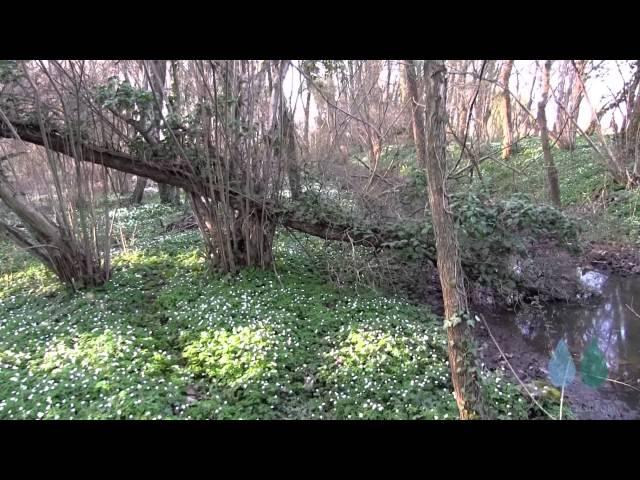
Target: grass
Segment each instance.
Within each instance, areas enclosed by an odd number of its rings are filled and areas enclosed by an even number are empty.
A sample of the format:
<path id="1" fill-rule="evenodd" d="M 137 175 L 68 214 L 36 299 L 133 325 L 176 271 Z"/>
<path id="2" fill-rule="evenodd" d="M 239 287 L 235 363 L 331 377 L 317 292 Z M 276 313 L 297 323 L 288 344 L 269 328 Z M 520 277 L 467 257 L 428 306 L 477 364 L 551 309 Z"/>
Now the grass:
<path id="1" fill-rule="evenodd" d="M 115 256 L 113 278 L 106 286 L 75 294 L 61 287 L 47 270 L 5 242 L 0 247 L 0 419 L 450 419 L 458 417 L 450 380 L 442 320 L 423 308 L 372 293 L 358 294 L 350 286 L 339 289 L 326 281 L 306 252 L 327 252 L 318 239 L 305 239 L 306 246 L 280 234 L 276 246 L 277 265 L 274 271 L 246 270 L 236 277 L 215 275 L 206 270 L 197 231 L 164 235 L 161 227 L 180 212 L 169 207 L 150 204 L 121 210 L 116 218 L 129 247 Z M 483 373 L 491 403 L 501 419 L 526 418 L 531 405 L 500 373 Z M 544 407 L 558 410 L 555 404 Z"/>

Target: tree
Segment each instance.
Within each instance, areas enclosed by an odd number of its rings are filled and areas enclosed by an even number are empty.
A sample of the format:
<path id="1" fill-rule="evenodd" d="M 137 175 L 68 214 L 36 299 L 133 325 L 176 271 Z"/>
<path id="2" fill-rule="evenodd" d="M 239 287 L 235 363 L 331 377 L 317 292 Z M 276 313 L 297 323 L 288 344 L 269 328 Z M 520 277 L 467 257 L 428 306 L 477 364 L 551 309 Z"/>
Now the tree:
<path id="1" fill-rule="evenodd" d="M 514 141 L 511 107 L 511 100 L 509 90 L 509 82 L 513 65 L 513 60 L 507 60 L 502 63 L 498 79 L 498 82 L 502 85 L 503 89 L 500 93 L 500 106 L 502 118 L 503 136 L 503 141 L 502 158 L 507 159 L 512 155 L 512 145 Z"/>
<path id="2" fill-rule="evenodd" d="M 289 182 L 289 187 L 292 199 L 297 200 L 301 195 L 301 182 L 298 161 L 297 146 L 294 121 L 284 96 L 283 85 L 290 63 L 289 61 L 273 61 L 273 77 L 270 105 L 270 120 L 269 133 L 275 154 L 285 164 Z"/>
<path id="3" fill-rule="evenodd" d="M 474 132 L 475 143 L 479 145 L 490 142 L 489 122 L 491 115 L 491 106 L 495 84 L 498 75 L 497 62 L 494 60 L 487 60 L 485 64 L 485 70 L 482 78 L 489 81 L 482 81 L 479 85 L 478 96 L 475 108 L 475 125 Z"/>
<path id="4" fill-rule="evenodd" d="M 157 145 L 161 140 L 160 136 L 162 125 L 162 111 L 166 103 L 166 97 L 165 93 L 167 62 L 166 60 L 157 60 L 145 62 L 145 73 L 148 79 L 151 90 L 155 100 L 152 105 L 153 118 L 152 120 L 153 124 L 150 135 Z M 179 203 L 179 192 L 176 187 L 168 184 L 159 183 L 158 188 L 161 203 L 171 203 L 175 204 Z"/>
<path id="5" fill-rule="evenodd" d="M 0 168 L 0 198 L 20 219 L 27 229 L 21 229 L 0 220 L 0 234 L 27 250 L 41 261 L 52 271 L 57 275 L 61 282 L 74 289 L 100 285 L 104 283 L 109 277 L 110 269 L 109 261 L 104 257 L 93 255 L 97 252 L 86 249 L 83 244 L 83 237 L 73 230 L 68 223 L 52 221 L 34 208 L 30 206 L 20 193 L 15 191 L 4 172 Z"/>
<path id="6" fill-rule="evenodd" d="M 130 203 L 134 205 L 140 205 L 142 202 L 147 182 L 147 178 L 138 176 L 136 182 L 133 193 L 131 195 L 130 199 Z"/>
<path id="7" fill-rule="evenodd" d="M 446 191 L 447 168 L 446 163 L 446 70 L 443 61 L 427 60 L 424 65 L 424 100 L 426 119 L 426 137 L 422 108 L 419 101 L 415 67 L 412 61 L 405 61 L 405 76 L 409 95 L 413 102 L 413 114 L 412 123 L 419 164 L 426 170 L 428 186 L 428 194 L 436 242 L 437 262 L 445 310 L 445 323 L 447 330 L 449 359 L 453 386 L 461 419 L 472 419 L 485 417 L 485 409 L 481 394 L 481 385 L 474 359 L 473 342 L 469 328 L 470 313 L 468 307 L 457 237 Z"/>
<path id="8" fill-rule="evenodd" d="M 41 164 L 41 172 L 47 184 L 47 191 L 40 209 L 30 203 L 23 194 L 15 189 L 9 175 L 12 169 L 7 156 L 0 158 L 0 199 L 21 222 L 22 226 L 0 219 L 0 233 L 35 256 L 57 275 L 60 281 L 74 289 L 101 285 L 109 279 L 111 268 L 111 246 L 109 234 L 112 220 L 107 206 L 103 214 L 95 211 L 95 179 L 99 176 L 106 194 L 109 186 L 108 172 L 106 168 L 89 171 L 78 157 L 83 134 L 82 120 L 90 121 L 90 115 L 79 101 L 77 95 L 71 94 L 60 84 L 59 71 L 49 69 L 41 62 L 37 65 L 29 65 L 22 61 L 19 69 L 15 68 L 18 81 L 6 83 L 5 88 L 33 96 L 35 110 L 30 114 L 34 124 L 31 132 L 39 137 L 40 144 L 44 147 L 29 151 L 27 155 L 31 161 Z M 67 125 L 66 149 L 72 156 L 60 155 L 51 149 L 46 133 L 47 107 L 44 96 L 59 100 L 59 112 Z M 3 112 L 1 121 L 8 131 L 7 137 L 26 147 L 14 128 L 8 122 Z M 74 82 L 81 77 L 84 65 L 78 64 L 79 70 L 71 70 L 69 76 Z"/>
<path id="9" fill-rule="evenodd" d="M 622 145 L 612 142 L 604 136 L 597 113 L 586 91 L 584 80 L 582 74 L 584 71 L 582 63 L 570 61 L 572 67 L 575 71 L 575 79 L 578 84 L 578 87 L 591 112 L 591 125 L 595 125 L 596 140 L 595 141 L 580 128 L 577 121 L 577 115 L 569 111 L 560 98 L 556 97 L 556 102 L 559 110 L 562 110 L 567 124 L 582 134 L 584 138 L 594 151 L 607 169 L 615 182 L 628 188 L 636 188 L 640 183 L 640 178 L 630 169 L 626 159 L 629 153 L 627 149 L 627 143 L 622 141 Z"/>
<path id="10" fill-rule="evenodd" d="M 162 110 L 167 105 L 165 92 L 167 63 L 166 60 L 157 60 L 153 61 L 143 61 L 141 66 L 144 73 L 144 81 L 145 89 L 149 88 L 153 96 L 153 99 L 148 110 L 147 119 L 141 119 L 137 122 L 127 119 L 128 122 L 133 125 L 140 135 L 143 135 L 146 139 L 153 147 L 157 147 L 161 140 L 162 118 Z M 159 196 L 162 203 L 179 203 L 179 192 L 174 186 L 162 183 L 158 183 Z M 141 204 L 148 179 L 144 177 L 138 177 L 136 183 L 135 187 L 130 199 L 130 204 Z"/>
<path id="11" fill-rule="evenodd" d="M 60 113 L 62 103 L 45 88 L 40 89 L 46 116 L 38 116 L 32 91 L 16 93 L 6 88 L 0 100 L 0 115 L 6 111 L 10 119 L 0 122 L 0 137 L 19 138 L 24 142 L 44 147 L 43 151 L 81 164 L 94 171 L 99 166 L 180 188 L 188 192 L 211 265 L 221 270 L 233 272 L 248 266 L 269 268 L 273 261 L 272 243 L 276 225 L 280 224 L 319 237 L 377 248 L 396 248 L 401 230 L 391 199 L 403 193 L 384 176 L 400 163 L 391 157 L 385 172 L 375 177 L 384 179 L 380 194 L 357 197 L 352 189 L 345 188 L 345 196 L 357 202 L 353 217 L 331 208 L 326 212 L 314 213 L 303 195 L 298 202 L 282 195 L 287 179 L 295 192 L 309 190 L 295 187 L 302 181 L 290 168 L 297 153 L 295 129 L 288 104 L 284 100 L 281 89 L 282 63 L 243 61 L 190 61 L 181 63 L 178 78 L 180 85 L 179 94 L 161 109 L 151 79 L 143 89 L 141 77 L 131 82 L 112 76 L 115 64 L 90 78 L 74 79 L 73 73 L 83 66 L 77 62 L 60 63 L 59 77 L 53 85 L 60 85 L 85 116 L 80 123 Z M 326 102 L 335 129 L 328 136 L 342 135 L 352 122 L 381 132 L 381 139 L 402 135 L 393 131 L 403 114 L 412 116 L 407 102 L 397 103 L 398 80 L 392 80 L 397 64 L 390 63 L 384 68 L 373 68 L 361 78 L 367 81 L 346 89 L 350 79 L 338 78 L 338 95 L 326 96 L 320 89 L 318 96 Z M 358 176 L 353 164 L 345 165 L 322 188 L 353 184 L 349 178 Z M 426 257 L 434 259 L 434 239 L 424 238 Z M 366 111 L 355 101 L 368 91 L 373 92 Z M 422 216 L 407 208 L 407 219 L 422 221 Z M 359 143 L 345 135 L 348 147 Z M 153 75 L 149 64 L 146 76 Z"/>
<path id="12" fill-rule="evenodd" d="M 575 147 L 577 127 L 576 129 L 580 106 L 583 98 L 584 78 L 587 62 L 583 60 L 566 60 L 560 64 L 560 79 L 556 99 L 558 106 L 556 120 L 554 128 L 558 141 L 559 148 L 566 150 L 573 150 Z"/>
<path id="13" fill-rule="evenodd" d="M 544 65 L 541 98 L 538 103 L 537 120 L 541 140 L 547 178 L 549 197 L 554 206 L 558 208 L 561 208 L 560 190 L 557 170 L 554 161 L 551 151 L 545 110 L 547 105 L 550 85 L 550 74 L 552 61 L 547 60 Z"/>
<path id="14" fill-rule="evenodd" d="M 625 97 L 628 97 L 627 104 L 627 108 L 628 112 L 626 116 L 623 129 L 624 142 L 631 156 L 635 158 L 634 165 L 633 174 L 636 178 L 640 178 L 640 84 L 640 60 L 636 60 L 634 65 L 635 71 L 629 86 L 625 91 Z"/>

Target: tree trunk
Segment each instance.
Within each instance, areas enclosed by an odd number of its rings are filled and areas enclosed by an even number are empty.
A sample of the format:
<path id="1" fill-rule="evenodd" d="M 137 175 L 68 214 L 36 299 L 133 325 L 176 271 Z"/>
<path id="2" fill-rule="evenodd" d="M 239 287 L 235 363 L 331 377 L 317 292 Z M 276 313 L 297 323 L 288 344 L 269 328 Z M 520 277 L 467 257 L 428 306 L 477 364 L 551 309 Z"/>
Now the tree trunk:
<path id="1" fill-rule="evenodd" d="M 273 262 L 272 248 L 275 231 L 275 225 L 265 213 L 256 209 L 246 210 L 233 210 L 226 205 L 218 202 L 205 202 L 199 196 L 191 194 L 191 203 L 198 225 L 205 243 L 207 254 L 212 265 L 219 270 L 226 272 L 235 272 L 244 267 L 252 267 L 269 268 Z"/>
<path id="2" fill-rule="evenodd" d="M 545 165 L 550 200 L 555 207 L 560 208 L 561 204 L 558 174 L 550 148 L 549 137 L 545 110 L 547 105 L 550 82 L 551 61 L 546 61 L 544 67 L 541 99 L 538 104 L 537 121 L 540 133 Z"/>
<path id="3" fill-rule="evenodd" d="M 173 97 L 173 102 L 166 102 L 171 112 L 175 114 L 178 118 L 182 118 L 183 112 L 183 98 L 180 87 L 179 72 L 179 66 L 177 61 L 173 60 L 170 63 L 171 78 L 172 82 L 171 86 Z M 177 206 L 181 205 L 181 192 L 179 188 L 172 186 L 173 192 L 173 199 L 169 199 L 171 203 Z"/>
<path id="4" fill-rule="evenodd" d="M 160 199 L 161 203 L 166 204 L 179 205 L 179 190 L 174 186 L 166 184 L 158 184 Z"/>
<path id="5" fill-rule="evenodd" d="M 597 117 L 591 120 L 586 130 L 585 131 L 585 135 L 590 136 L 592 136 L 596 131 L 598 121 Z"/>
<path id="6" fill-rule="evenodd" d="M 490 136 L 488 130 L 488 126 L 491 115 L 491 105 L 495 84 L 492 82 L 496 80 L 497 72 L 495 60 L 487 60 L 485 64 L 485 69 L 484 77 L 487 81 L 479 83 L 478 98 L 474 109 L 476 113 L 474 133 L 476 145 L 482 146 L 490 141 Z M 474 65 L 474 72 L 479 71 Z"/>
<path id="7" fill-rule="evenodd" d="M 22 197 L 12 186 L 4 174 L 0 170 L 0 198 L 12 212 L 16 214 L 27 228 L 28 233 L 4 222 L 0 221 L 0 233 L 38 258 L 64 283 L 75 290 L 87 287 L 100 286 L 109 279 L 110 271 L 91 255 L 87 254 L 83 247 L 63 225 L 57 225 L 25 202 Z"/>
<path id="8" fill-rule="evenodd" d="M 153 125 L 151 136 L 157 143 L 162 139 L 160 134 L 162 118 L 162 109 L 164 108 L 166 101 L 165 91 L 167 62 L 166 60 L 154 60 L 148 62 L 148 70 L 150 82 L 150 86 L 157 102 L 154 106 L 153 111 Z M 170 204 L 176 204 L 177 192 L 175 187 L 171 185 L 159 183 L 158 186 L 161 203 Z M 174 61 L 171 66 L 172 74 L 177 74 L 177 65 Z"/>
<path id="9" fill-rule="evenodd" d="M 283 133 L 286 146 L 285 150 L 287 169 L 287 173 L 291 194 L 291 198 L 295 200 L 299 199 L 302 194 L 301 179 L 298 162 L 298 154 L 294 122 L 291 114 L 287 109 L 283 114 L 284 131 Z"/>
<path id="10" fill-rule="evenodd" d="M 537 130 L 536 126 L 537 122 L 526 112 L 521 112 L 524 116 L 524 135 L 529 135 L 532 130 Z M 531 87 L 529 94 L 529 99 L 527 102 L 527 111 L 531 111 L 531 109 L 533 102 L 533 95 L 537 80 L 538 79 L 537 70 L 535 71 Z"/>
<path id="11" fill-rule="evenodd" d="M 570 92 L 568 96 L 568 110 L 574 121 L 569 123 L 565 129 L 564 133 L 559 142 L 560 149 L 571 150 L 575 149 L 576 143 L 576 137 L 577 131 L 575 126 L 578 120 L 580 107 L 583 97 L 582 82 L 579 77 L 583 76 L 586 65 L 586 61 L 577 60 L 575 63 L 576 69 L 572 64 L 570 67 L 572 71 Z"/>
<path id="12" fill-rule="evenodd" d="M 272 145 L 277 156 L 283 157 L 287 174 L 292 199 L 298 199 L 301 194 L 301 182 L 298 164 L 297 145 L 295 134 L 295 126 L 293 118 L 286 103 L 283 90 L 283 84 L 288 68 L 289 63 L 284 61 L 274 61 L 275 78 L 272 87 L 270 107 L 270 126 L 269 128 L 272 139 Z"/>
<path id="13" fill-rule="evenodd" d="M 304 109 L 304 118 L 305 116 L 304 125 L 304 133 L 305 149 L 307 156 L 310 152 L 311 144 L 310 140 L 309 129 L 309 116 L 310 112 L 311 90 L 312 86 L 308 86 L 308 90 L 306 98 L 306 106 Z"/>
<path id="14" fill-rule="evenodd" d="M 634 168 L 633 172 L 635 176 L 640 178 L 640 59 L 636 63 L 636 70 L 632 84 L 629 90 L 628 99 L 628 124 L 625 129 L 625 135 L 626 143 L 631 154 L 634 159 Z"/>
<path id="15" fill-rule="evenodd" d="M 457 238 L 451 213 L 445 186 L 446 174 L 446 86 L 444 61 L 425 61 L 425 75 L 426 139 L 422 108 L 418 100 L 415 68 L 412 61 L 407 61 L 405 76 L 408 91 L 414 102 L 412 122 L 418 160 L 421 166 L 427 170 L 428 192 L 436 241 L 437 263 L 441 284 L 445 309 L 445 323 L 447 330 L 449 359 L 455 396 L 461 419 L 471 419 L 482 418 L 485 414 L 484 403 L 481 396 L 481 386 L 474 360 L 473 343 L 468 322 L 469 314 Z"/>
<path id="16" fill-rule="evenodd" d="M 583 87 L 585 71 L 587 66 L 587 61 L 583 60 L 577 60 L 573 69 L 573 83 L 572 90 L 569 101 L 570 101 L 571 113 L 574 120 L 567 131 L 567 144 L 570 150 L 575 149 L 577 132 L 576 126 L 579 116 L 580 108 L 583 98 Z"/>
<path id="17" fill-rule="evenodd" d="M 558 139 L 557 146 L 563 150 L 573 150 L 575 147 L 576 135 L 577 132 L 576 125 L 579 114 L 579 109 L 583 98 L 582 79 L 586 65 L 586 61 L 576 61 L 577 72 L 571 60 L 567 60 L 563 62 L 561 70 L 561 79 L 559 85 L 557 103 L 563 107 L 558 106 L 555 129 Z"/>
<path id="18" fill-rule="evenodd" d="M 513 60 L 506 60 L 502 65 L 498 80 L 500 84 L 504 87 L 500 95 L 500 102 L 503 131 L 503 143 L 502 158 L 506 160 L 512 155 L 513 131 L 511 107 L 511 103 L 509 91 L 509 81 L 513 64 Z"/>
<path id="19" fill-rule="evenodd" d="M 133 205 L 139 205 L 142 203 L 145 187 L 146 189 L 147 178 L 138 176 L 135 187 L 130 199 L 130 203 Z"/>
<path id="20" fill-rule="evenodd" d="M 111 176 L 113 183 L 113 187 L 116 192 L 122 195 L 126 195 L 130 193 L 129 179 L 129 175 L 125 172 L 111 171 Z"/>

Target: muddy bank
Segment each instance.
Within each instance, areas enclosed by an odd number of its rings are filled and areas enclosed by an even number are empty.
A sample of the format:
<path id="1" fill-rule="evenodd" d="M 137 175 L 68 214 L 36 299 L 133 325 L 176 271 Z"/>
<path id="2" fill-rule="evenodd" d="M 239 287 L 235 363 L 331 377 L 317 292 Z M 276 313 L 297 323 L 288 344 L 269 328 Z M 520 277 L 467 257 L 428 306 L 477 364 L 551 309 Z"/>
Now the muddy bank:
<path id="1" fill-rule="evenodd" d="M 481 314 L 486 321 L 493 335 L 521 380 L 526 384 L 536 381 L 548 382 L 548 373 L 546 369 L 549 361 L 549 355 L 538 352 L 526 341 L 522 334 L 514 324 L 496 316 L 494 312 L 485 312 Z M 640 413 L 632 409 L 623 401 L 619 399 L 619 394 L 613 383 L 607 382 L 596 390 L 584 385 L 580 381 L 576 381 L 565 389 L 565 399 L 578 419 L 585 420 L 609 420 L 640 419 Z M 480 361 L 486 369 L 493 371 L 498 369 L 504 372 L 514 383 L 518 383 L 510 369 L 490 337 L 484 325 L 479 324 L 475 329 Z"/>
<path id="2" fill-rule="evenodd" d="M 611 242 L 591 242 L 585 247 L 585 251 L 582 257 L 582 264 L 589 265 L 595 269 L 608 273 L 613 273 L 624 276 L 640 274 L 640 247 Z"/>
<path id="3" fill-rule="evenodd" d="M 536 255 L 537 260 L 545 259 L 537 270 L 542 276 L 552 268 L 556 279 L 559 265 L 568 285 L 581 271 L 584 278 L 598 279 L 597 271 L 606 273 L 608 279 L 611 275 L 613 285 L 602 290 L 602 282 L 594 282 L 598 288 L 589 295 L 576 298 L 570 302 L 542 302 L 531 304 L 524 303 L 508 309 L 500 302 L 492 301 L 491 291 L 474 288 L 468 288 L 473 311 L 482 315 L 513 368 L 524 383 L 548 383 L 547 368 L 551 353 L 559 338 L 568 337 L 577 366 L 585 342 L 595 337 L 600 339 L 610 365 L 610 378 L 628 383 L 640 389 L 640 360 L 633 352 L 638 351 L 640 319 L 630 314 L 624 306 L 633 303 L 635 297 L 640 302 L 640 262 L 640 250 L 632 246 L 599 243 L 588 245 L 579 256 L 560 255 L 552 250 Z M 593 420 L 640 419 L 640 392 L 608 381 L 596 389 L 584 385 L 578 377 L 565 391 L 565 399 L 578 419 Z M 424 269 L 421 279 L 412 284 L 410 298 L 416 303 L 426 304 L 437 314 L 443 315 L 440 286 L 436 269 Z M 482 324 L 474 328 L 479 352 L 479 359 L 485 369 L 503 371 L 514 383 L 518 382 Z M 640 312 L 640 305 L 636 304 L 635 310 Z"/>

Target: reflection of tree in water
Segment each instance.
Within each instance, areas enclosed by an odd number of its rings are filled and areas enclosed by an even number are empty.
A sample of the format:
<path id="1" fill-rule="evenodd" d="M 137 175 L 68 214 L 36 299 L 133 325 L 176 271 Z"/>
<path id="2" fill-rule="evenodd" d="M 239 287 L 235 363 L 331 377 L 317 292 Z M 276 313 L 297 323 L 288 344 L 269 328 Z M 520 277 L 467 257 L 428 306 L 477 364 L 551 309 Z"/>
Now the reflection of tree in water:
<path id="1" fill-rule="evenodd" d="M 546 355 L 550 358 L 559 341 L 563 339 L 567 342 L 576 366 L 579 370 L 583 355 L 592 340 L 596 339 L 598 347 L 603 354 L 609 370 L 608 377 L 615 380 L 629 384 L 636 388 L 640 387 L 640 319 L 625 306 L 630 305 L 636 312 L 640 313 L 640 277 L 628 277 L 624 278 L 612 276 L 602 287 L 602 301 L 593 305 L 582 305 L 552 304 L 536 311 L 529 310 L 514 314 L 500 315 L 502 321 L 510 322 L 520 333 L 534 349 Z M 624 385 L 606 382 L 607 389 L 614 389 L 616 397 L 627 402 L 633 408 L 640 408 L 640 392 Z M 638 303 L 634 298 L 639 297 Z"/>
<path id="2" fill-rule="evenodd" d="M 640 283 L 637 279 L 612 277 L 605 285 L 602 292 L 605 301 L 594 308 L 586 307 L 571 307 L 563 305 L 554 305 L 547 308 L 547 316 L 550 321 L 545 331 L 550 338 L 544 344 L 550 353 L 560 339 L 565 339 L 578 363 L 592 338 L 596 338 L 599 347 L 607 362 L 610 378 L 636 383 L 636 379 L 640 376 L 640 360 L 637 353 L 640 346 L 640 320 L 626 306 L 627 304 L 636 310 L 634 303 L 635 292 L 640 288 Z M 625 389 L 629 387 L 616 386 Z"/>

